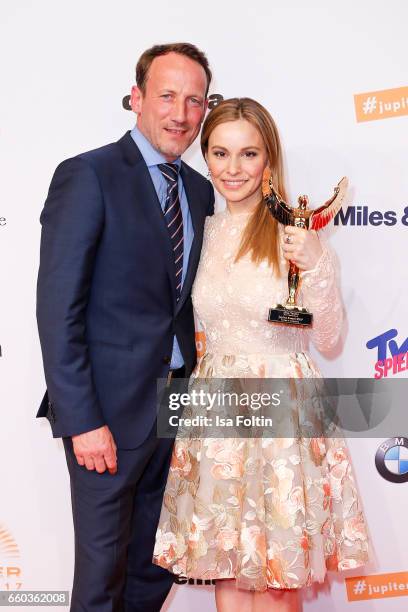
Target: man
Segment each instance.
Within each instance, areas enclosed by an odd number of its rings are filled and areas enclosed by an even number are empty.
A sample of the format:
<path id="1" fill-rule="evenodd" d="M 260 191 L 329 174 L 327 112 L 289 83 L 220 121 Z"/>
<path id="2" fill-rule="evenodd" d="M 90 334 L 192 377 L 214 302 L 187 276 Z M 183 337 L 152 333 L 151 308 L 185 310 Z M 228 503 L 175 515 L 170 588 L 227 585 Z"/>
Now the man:
<path id="1" fill-rule="evenodd" d="M 48 417 L 55 437 L 62 437 L 69 467 L 75 538 L 75 567 L 71 611 L 106 611 L 158 612 L 172 584 L 172 575 L 151 563 L 155 535 L 172 446 L 171 441 L 156 438 L 156 378 L 189 376 L 196 362 L 193 313 L 190 292 L 199 260 L 205 216 L 213 214 L 214 194 L 209 182 L 179 159 L 197 136 L 206 110 L 211 73 L 205 55 L 191 44 L 182 43 L 152 47 L 141 56 L 136 67 L 136 86 L 132 87 L 131 104 L 137 116 L 137 126 L 117 142 L 66 160 L 56 169 L 42 215 L 41 259 L 38 282 L 37 316 L 48 390 L 37 415 Z"/>

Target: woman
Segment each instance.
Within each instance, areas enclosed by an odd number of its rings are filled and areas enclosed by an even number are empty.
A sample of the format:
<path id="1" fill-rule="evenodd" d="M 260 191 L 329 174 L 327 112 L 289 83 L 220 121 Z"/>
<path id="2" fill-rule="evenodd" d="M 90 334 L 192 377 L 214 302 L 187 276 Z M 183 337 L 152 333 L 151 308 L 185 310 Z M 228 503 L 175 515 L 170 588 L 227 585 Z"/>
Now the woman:
<path id="1" fill-rule="evenodd" d="M 356 567 L 366 562 L 368 545 L 365 525 L 346 447 L 342 439 L 336 438 L 180 438 L 175 443 L 154 552 L 154 562 L 177 574 L 196 578 L 216 580 L 216 602 L 219 612 L 235 610 L 239 606 L 240 612 L 299 611 L 298 590 L 314 581 L 323 581 L 327 569 L 342 570 Z M 206 219 L 202 254 L 192 294 L 195 311 L 206 333 L 206 352 L 199 360 L 191 380 L 191 386 L 201 379 L 266 378 L 308 378 L 321 376 L 307 352 L 310 339 L 320 351 L 326 351 L 337 343 L 342 323 L 342 307 L 331 254 L 315 232 L 295 227 L 280 228 L 262 200 L 262 180 L 265 169 L 269 170 L 276 189 L 285 198 L 281 145 L 276 127 L 268 112 L 254 100 L 244 98 L 224 101 L 209 114 L 203 126 L 201 144 L 214 186 L 226 200 L 226 210 Z M 287 297 L 287 268 L 289 259 L 301 269 L 300 298 L 315 316 L 312 330 L 266 322 L 269 308 Z"/>

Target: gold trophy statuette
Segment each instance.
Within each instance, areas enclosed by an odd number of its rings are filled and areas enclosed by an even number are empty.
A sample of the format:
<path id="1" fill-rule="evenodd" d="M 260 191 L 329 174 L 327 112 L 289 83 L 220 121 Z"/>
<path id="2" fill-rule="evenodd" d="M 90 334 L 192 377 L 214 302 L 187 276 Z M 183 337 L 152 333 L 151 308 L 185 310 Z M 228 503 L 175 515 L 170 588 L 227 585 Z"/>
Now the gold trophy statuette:
<path id="1" fill-rule="evenodd" d="M 280 223 L 286 226 L 290 225 L 307 229 L 319 230 L 326 226 L 335 216 L 341 208 L 348 185 L 348 177 L 343 177 L 334 189 L 334 195 L 322 206 L 313 210 L 308 209 L 308 198 L 305 194 L 298 198 L 298 207 L 294 208 L 286 203 L 275 189 L 269 169 L 265 169 L 262 187 L 264 200 L 274 218 Z M 268 321 L 276 323 L 304 326 L 311 326 L 313 319 L 313 314 L 303 307 L 296 306 L 296 297 L 300 281 L 300 270 L 293 262 L 289 262 L 288 281 L 288 297 L 284 305 L 280 304 L 269 310 Z"/>

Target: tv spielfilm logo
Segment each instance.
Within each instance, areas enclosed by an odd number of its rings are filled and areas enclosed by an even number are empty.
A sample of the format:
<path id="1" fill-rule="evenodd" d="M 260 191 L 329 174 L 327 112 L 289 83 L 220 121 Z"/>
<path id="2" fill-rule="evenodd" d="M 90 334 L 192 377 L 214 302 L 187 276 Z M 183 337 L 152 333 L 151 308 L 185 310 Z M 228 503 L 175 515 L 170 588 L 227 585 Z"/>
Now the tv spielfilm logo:
<path id="1" fill-rule="evenodd" d="M 375 374 L 373 378 L 379 379 L 408 371 L 408 336 L 399 346 L 396 340 L 398 333 L 397 329 L 392 328 L 367 341 L 366 346 L 368 350 L 377 348 L 377 359 L 374 365 Z"/>
<path id="2" fill-rule="evenodd" d="M 408 439 L 404 437 L 395 437 L 387 440 L 381 444 L 377 450 L 375 457 L 375 463 L 377 470 L 382 477 L 386 480 L 393 483 L 403 483 L 408 482 Z"/>
<path id="3" fill-rule="evenodd" d="M 16 590 L 21 589 L 22 584 L 21 577 L 22 571 L 19 563 L 20 555 L 19 547 L 11 533 L 2 525 L 0 525 L 0 590 Z"/>

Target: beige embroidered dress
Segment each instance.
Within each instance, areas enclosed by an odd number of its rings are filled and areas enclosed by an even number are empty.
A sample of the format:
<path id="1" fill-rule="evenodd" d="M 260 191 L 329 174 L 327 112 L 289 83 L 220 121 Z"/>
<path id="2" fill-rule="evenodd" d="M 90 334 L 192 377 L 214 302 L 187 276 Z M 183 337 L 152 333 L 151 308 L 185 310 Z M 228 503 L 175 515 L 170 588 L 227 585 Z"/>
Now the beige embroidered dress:
<path id="1" fill-rule="evenodd" d="M 364 564 L 368 557 L 368 541 L 365 523 L 346 446 L 342 438 L 295 438 L 176 438 L 156 539 L 153 562 L 176 574 L 201 579 L 235 578 L 238 588 L 254 590 L 299 588 L 324 579 L 327 570 L 345 570 Z M 342 322 L 342 308 L 332 256 L 326 246 L 315 269 L 302 275 L 300 298 L 314 315 L 313 329 L 277 325 L 266 322 L 268 310 L 274 303 L 283 302 L 287 296 L 287 276 L 277 277 L 265 262 L 255 266 L 249 255 L 233 263 L 249 213 L 231 214 L 227 210 L 207 218 L 201 258 L 192 294 L 194 308 L 206 334 L 206 352 L 199 360 L 191 380 L 199 378 L 308 378 L 321 376 L 307 352 L 310 340 L 318 349 L 327 350 L 336 343 Z"/>

